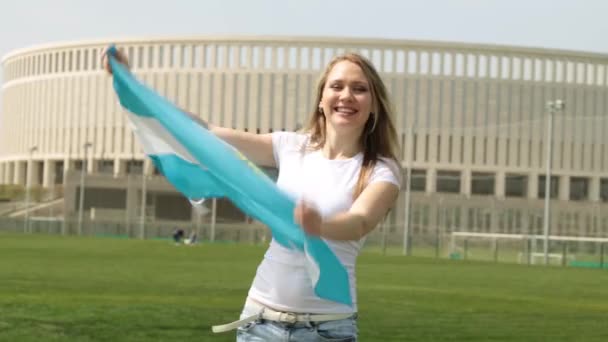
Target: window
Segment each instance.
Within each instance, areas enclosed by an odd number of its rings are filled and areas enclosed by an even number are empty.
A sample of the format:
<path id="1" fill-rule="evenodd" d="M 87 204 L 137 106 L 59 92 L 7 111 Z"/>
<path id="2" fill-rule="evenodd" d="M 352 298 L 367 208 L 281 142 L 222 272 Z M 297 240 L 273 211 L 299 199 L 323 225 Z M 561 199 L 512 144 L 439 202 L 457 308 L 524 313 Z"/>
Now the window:
<path id="1" fill-rule="evenodd" d="M 102 160 L 98 162 L 98 173 L 105 174 L 113 174 L 114 170 L 114 162 L 111 160 Z"/>
<path id="2" fill-rule="evenodd" d="M 460 171 L 437 171 L 437 178 L 436 183 L 437 187 L 436 188 L 437 192 L 452 193 L 460 193 L 460 181 L 461 175 Z"/>
<path id="3" fill-rule="evenodd" d="M 587 200 L 589 197 L 589 179 L 584 177 L 570 177 L 570 192 L 569 199 L 576 201 Z"/>
<path id="4" fill-rule="evenodd" d="M 63 183 L 64 169 L 64 165 L 63 161 L 57 161 L 55 164 L 54 184 L 61 184 Z"/>
<path id="5" fill-rule="evenodd" d="M 75 161 L 74 165 L 74 169 L 78 171 L 81 171 L 83 167 L 83 162 L 82 160 L 78 160 L 76 161 Z"/>
<path id="6" fill-rule="evenodd" d="M 426 189 L 426 170 L 422 169 L 412 169 L 411 174 L 411 186 L 410 190 L 413 191 L 417 191 L 424 192 Z"/>
<path id="7" fill-rule="evenodd" d="M 125 209 L 126 205 L 126 189 L 113 189 L 97 188 L 88 186 L 85 190 L 85 193 L 83 198 L 84 202 L 84 210 L 89 210 L 92 208 L 121 209 Z M 78 203 L 80 194 L 78 191 L 76 194 L 76 203 Z"/>
<path id="8" fill-rule="evenodd" d="M 551 176 L 550 185 L 550 198 L 557 198 L 559 190 L 559 180 L 557 176 Z M 540 198 L 544 198 L 545 196 L 545 182 L 546 178 L 544 175 L 540 175 L 542 176 L 539 176 L 538 189 L 538 197 Z"/>
<path id="9" fill-rule="evenodd" d="M 127 175 L 128 174 L 141 174 L 143 169 L 143 163 L 142 161 L 134 160 L 129 160 L 131 161 L 127 161 L 126 168 Z"/>
<path id="10" fill-rule="evenodd" d="M 527 176 L 514 174 L 507 174 L 505 181 L 505 197 L 525 197 L 527 192 L 528 186 L 528 180 Z"/>
<path id="11" fill-rule="evenodd" d="M 472 174 L 471 189 L 472 194 L 477 195 L 493 195 L 495 187 L 495 176 L 493 173 L 489 173 L 473 172 Z"/>
<path id="12" fill-rule="evenodd" d="M 608 178 L 604 178 L 600 180 L 600 199 L 604 202 L 608 202 Z"/>
<path id="13" fill-rule="evenodd" d="M 83 70 L 89 70 L 89 51 L 90 50 L 87 49 L 83 50 Z"/>

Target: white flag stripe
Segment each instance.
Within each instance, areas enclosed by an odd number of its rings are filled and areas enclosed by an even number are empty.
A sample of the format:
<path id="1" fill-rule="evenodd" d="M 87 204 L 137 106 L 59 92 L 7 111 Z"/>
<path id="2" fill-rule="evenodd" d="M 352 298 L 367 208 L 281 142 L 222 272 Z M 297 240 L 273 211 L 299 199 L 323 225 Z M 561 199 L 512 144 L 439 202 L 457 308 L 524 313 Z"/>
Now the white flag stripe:
<path id="1" fill-rule="evenodd" d="M 159 155 L 174 154 L 185 160 L 194 164 L 199 164 L 178 141 L 156 120 L 152 118 L 143 117 L 128 113 L 128 117 L 132 128 L 135 134 L 137 134 L 142 144 L 142 147 L 147 155 Z"/>

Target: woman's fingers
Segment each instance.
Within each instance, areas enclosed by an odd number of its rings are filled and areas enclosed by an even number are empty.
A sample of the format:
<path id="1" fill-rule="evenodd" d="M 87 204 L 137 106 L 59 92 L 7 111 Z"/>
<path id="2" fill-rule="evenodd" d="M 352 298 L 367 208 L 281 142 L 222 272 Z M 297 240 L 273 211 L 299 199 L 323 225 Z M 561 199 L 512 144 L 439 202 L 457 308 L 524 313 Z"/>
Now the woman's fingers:
<path id="1" fill-rule="evenodd" d="M 303 202 L 299 202 L 294 209 L 294 222 L 300 225 L 303 225 L 304 208 L 304 204 Z"/>
<path id="2" fill-rule="evenodd" d="M 296 206 L 294 210 L 294 222 L 300 225 L 304 231 L 308 234 L 317 236 L 320 235 L 321 216 L 313 206 L 308 205 L 304 202 L 299 202 Z"/>
<path id="3" fill-rule="evenodd" d="M 111 66 L 109 64 L 108 55 L 107 57 L 108 52 L 108 48 L 105 48 L 101 54 L 101 62 L 103 66 L 104 70 L 110 74 L 112 74 Z"/>
<path id="4" fill-rule="evenodd" d="M 122 50 L 118 49 L 116 52 L 116 57 L 119 62 L 123 64 L 129 68 L 129 62 L 127 57 Z"/>
<path id="5" fill-rule="evenodd" d="M 101 58 L 102 58 L 102 63 L 104 70 L 110 74 L 112 74 L 112 71 L 110 63 L 108 58 L 109 48 L 107 48 L 103 50 Z M 125 55 L 121 50 L 117 49 L 114 55 L 119 62 L 129 68 L 129 63 L 128 59 Z"/>

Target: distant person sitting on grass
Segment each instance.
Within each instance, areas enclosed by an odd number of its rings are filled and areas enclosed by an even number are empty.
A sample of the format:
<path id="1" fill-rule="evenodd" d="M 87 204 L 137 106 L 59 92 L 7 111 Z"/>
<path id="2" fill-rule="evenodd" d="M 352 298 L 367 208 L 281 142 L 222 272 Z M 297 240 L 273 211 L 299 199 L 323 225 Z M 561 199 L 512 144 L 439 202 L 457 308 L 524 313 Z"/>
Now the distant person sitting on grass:
<path id="1" fill-rule="evenodd" d="M 175 243 L 176 244 L 181 244 L 185 234 L 183 229 L 176 228 L 173 233 L 172 236 Z"/>

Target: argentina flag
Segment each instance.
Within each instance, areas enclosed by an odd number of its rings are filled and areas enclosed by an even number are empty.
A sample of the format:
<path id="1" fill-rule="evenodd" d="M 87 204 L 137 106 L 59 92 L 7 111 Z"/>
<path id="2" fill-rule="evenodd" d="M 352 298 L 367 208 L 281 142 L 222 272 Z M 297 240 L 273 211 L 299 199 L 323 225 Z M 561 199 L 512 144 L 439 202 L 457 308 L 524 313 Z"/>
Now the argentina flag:
<path id="1" fill-rule="evenodd" d="M 300 227 L 293 222 L 293 213 L 296 203 L 275 185 L 273 181 L 235 149 L 211 133 L 196 120 L 138 81 L 127 68 L 115 59 L 116 48 L 112 46 L 108 51 L 108 59 L 113 72 L 113 86 L 121 104 L 128 112 L 128 117 L 146 155 L 151 158 L 155 166 L 177 190 L 190 199 L 227 197 L 243 212 L 268 226 L 275 240 L 283 246 L 301 251 L 306 255 L 307 265 L 315 293 L 318 297 L 353 306 L 347 272 L 345 268 L 327 244 L 320 238 L 306 235 Z"/>

